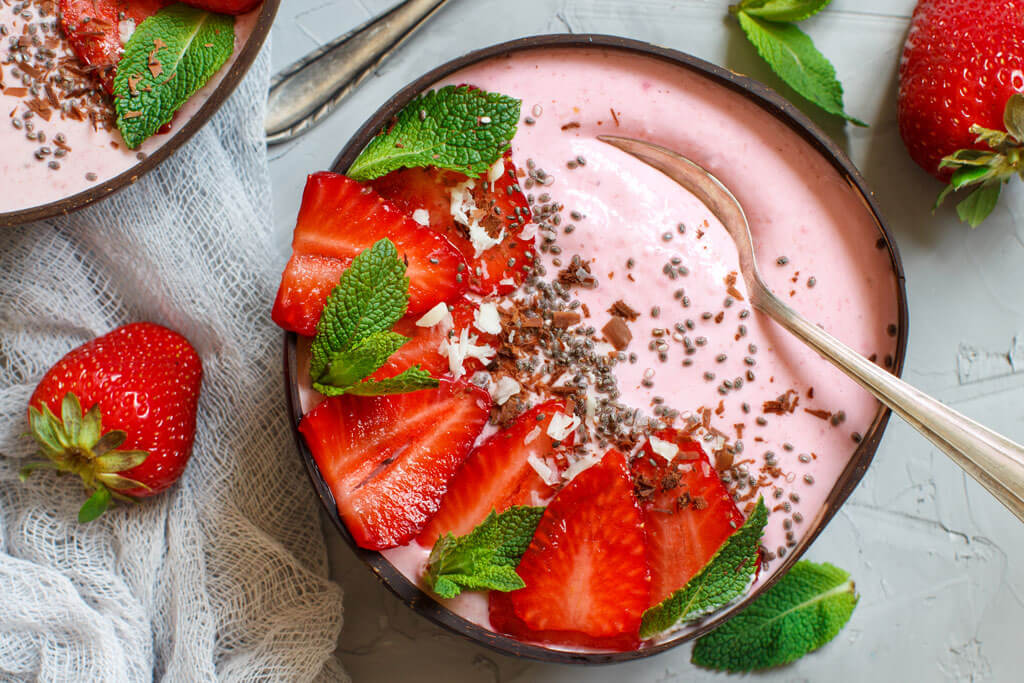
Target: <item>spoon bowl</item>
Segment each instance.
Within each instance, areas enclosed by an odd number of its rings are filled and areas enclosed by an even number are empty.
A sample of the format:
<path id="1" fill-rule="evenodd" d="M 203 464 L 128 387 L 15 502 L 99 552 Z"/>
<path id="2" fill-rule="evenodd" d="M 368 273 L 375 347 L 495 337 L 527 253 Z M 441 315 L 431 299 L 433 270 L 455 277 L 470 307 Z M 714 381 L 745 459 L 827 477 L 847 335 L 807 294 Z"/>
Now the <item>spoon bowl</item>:
<path id="1" fill-rule="evenodd" d="M 1019 519 L 1024 522 L 1024 447 L 957 412 L 884 370 L 783 303 L 764 282 L 759 272 L 748 222 L 739 201 L 715 176 L 691 160 L 667 148 L 633 138 L 614 136 L 598 136 L 599 140 L 618 148 L 660 171 L 689 191 L 718 218 L 736 245 L 741 273 L 750 294 L 750 303 L 832 363 L 908 422 L 982 485 Z"/>

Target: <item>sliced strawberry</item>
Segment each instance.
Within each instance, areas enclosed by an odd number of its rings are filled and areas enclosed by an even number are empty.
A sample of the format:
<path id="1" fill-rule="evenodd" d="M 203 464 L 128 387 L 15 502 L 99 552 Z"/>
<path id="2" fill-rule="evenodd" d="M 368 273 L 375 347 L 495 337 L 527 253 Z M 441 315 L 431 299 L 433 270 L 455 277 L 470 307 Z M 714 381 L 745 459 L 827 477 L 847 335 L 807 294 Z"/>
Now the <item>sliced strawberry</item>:
<path id="1" fill-rule="evenodd" d="M 500 513 L 514 505 L 543 505 L 554 493 L 554 489 L 544 481 L 530 463 L 528 458 L 535 456 L 543 460 L 551 455 L 554 449 L 553 441 L 546 431 L 555 413 L 565 411 L 565 403 L 556 400 L 543 403 L 523 413 L 507 428 L 493 435 L 473 451 L 453 478 L 441 503 L 440 509 L 416 539 L 424 547 L 432 547 L 439 536 L 449 532 L 457 536 L 465 535 L 482 522 L 493 509 Z M 573 434 L 562 443 L 570 446 Z M 551 467 L 557 467 L 551 459 L 546 462 Z"/>
<path id="2" fill-rule="evenodd" d="M 597 464 L 579 474 L 550 502 L 517 569 L 527 587 L 509 593 L 491 592 L 489 613 L 493 628 L 520 639 L 551 644 L 576 645 L 608 650 L 627 650 L 639 647 L 639 629 L 642 612 L 649 606 L 650 578 L 645 557 L 642 515 L 633 496 L 632 484 L 624 455 L 613 449 Z"/>
<path id="3" fill-rule="evenodd" d="M 338 283 L 339 275 L 338 261 L 326 256 L 293 254 L 283 272 L 281 282 L 272 311 L 272 320 L 283 329 L 297 332 L 306 336 L 313 336 L 327 298 Z"/>
<path id="4" fill-rule="evenodd" d="M 367 397 L 345 395 L 327 399 L 302 419 L 299 428 L 336 500 L 339 514 L 360 547 L 378 550 L 405 544 L 417 534 L 435 512 L 453 474 L 466 457 L 487 420 L 491 402 L 486 391 L 468 383 L 442 380 L 439 388 L 403 394 Z"/>
<path id="5" fill-rule="evenodd" d="M 416 325 L 416 321 L 422 317 L 421 313 L 408 315 L 396 323 L 392 330 L 409 338 L 407 342 L 388 358 L 388 362 L 372 375 L 372 379 L 382 379 L 394 376 L 417 364 L 436 377 L 449 374 L 450 370 L 448 356 L 440 353 L 439 346 L 444 339 L 455 337 L 464 329 L 469 329 L 470 333 L 477 336 L 475 344 L 498 347 L 497 336 L 484 333 L 474 326 L 474 317 L 478 306 L 463 296 L 449 306 L 454 326 L 447 329 L 441 325 L 422 327 Z M 474 357 L 469 357 L 463 363 L 463 367 L 469 375 L 484 368 L 483 362 Z"/>
<path id="6" fill-rule="evenodd" d="M 631 465 L 635 488 L 644 514 L 648 563 L 651 571 L 651 604 L 657 604 L 687 583 L 709 560 L 727 538 L 743 524 L 744 518 L 699 444 L 669 429 L 655 434 L 657 438 L 676 444 L 680 450 L 670 462 L 654 452 L 648 440 Z"/>
<path id="7" fill-rule="evenodd" d="M 121 21 L 132 20 L 136 26 L 175 0 L 133 0 L 127 3 L 122 0 L 60 0 L 60 25 L 71 48 L 82 63 L 95 69 L 97 75 L 106 90 L 111 93 L 116 67 L 121 58 L 123 47 L 119 25 Z"/>
<path id="8" fill-rule="evenodd" d="M 286 267 L 271 317 L 283 328 L 308 336 L 313 336 L 327 297 L 356 254 L 384 238 L 389 238 L 408 264 L 407 272 L 410 282 L 408 312 L 421 312 L 466 290 L 468 284 L 459 273 L 467 267 L 460 253 L 442 236 L 418 224 L 373 191 L 342 175 L 320 171 L 308 177 L 292 242 L 293 256 Z M 314 265 L 302 259 L 306 256 L 320 257 Z"/>
<path id="9" fill-rule="evenodd" d="M 507 294 L 520 285 L 527 275 L 523 267 L 531 265 L 536 255 L 532 241 L 518 238 L 523 226 L 532 220 L 529 204 L 521 190 L 510 189 L 518 183 L 516 169 L 508 152 L 503 159 L 504 171 L 494 183 L 485 183 L 485 178 L 477 179 L 472 194 L 476 206 L 489 212 L 480 222 L 496 236 L 503 226 L 506 234 L 502 242 L 477 256 L 466 228 L 456 222 L 452 214 L 451 189 L 469 177 L 456 172 L 432 168 L 401 169 L 371 182 L 374 189 L 410 215 L 419 210 L 428 211 L 430 228 L 443 234 L 463 253 L 470 265 L 470 290 L 480 294 Z M 512 284 L 500 282 L 511 278 Z M 513 222 L 508 219 L 517 216 Z"/>

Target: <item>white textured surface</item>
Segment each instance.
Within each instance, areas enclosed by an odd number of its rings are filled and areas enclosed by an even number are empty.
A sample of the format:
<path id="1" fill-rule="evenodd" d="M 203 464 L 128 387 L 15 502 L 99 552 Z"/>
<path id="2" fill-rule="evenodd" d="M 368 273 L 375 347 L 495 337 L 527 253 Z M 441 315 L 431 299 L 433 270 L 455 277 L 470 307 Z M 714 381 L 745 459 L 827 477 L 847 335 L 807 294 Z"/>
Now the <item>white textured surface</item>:
<path id="1" fill-rule="evenodd" d="M 894 418 L 873 465 L 851 499 L 806 555 L 809 559 L 834 562 L 852 572 L 863 598 L 850 624 L 833 644 L 794 665 L 757 678 L 768 681 L 1019 680 L 1024 656 L 1019 643 L 1024 614 L 1024 527 L 911 429 Z M 837 121 L 804 108 L 848 153 L 867 178 L 902 252 L 907 276 L 911 330 L 905 377 L 953 406 L 1021 441 L 1024 436 L 1024 277 L 1024 188 L 1012 188 L 987 223 L 971 233 L 947 208 L 932 216 L 929 209 L 939 186 L 906 157 L 895 125 L 896 64 L 914 0 L 834 0 L 830 8 L 802 25 L 836 66 L 846 89 L 848 110 L 872 124 L 870 129 L 843 128 Z M 419 35 L 415 36 L 329 120 L 300 140 L 271 150 L 275 221 L 282 264 L 306 172 L 327 167 L 346 139 L 389 95 L 425 71 L 467 50 L 527 35 L 564 31 L 613 33 L 676 48 L 780 87 L 726 14 L 727 0 L 452 0 Z M 377 584 L 324 520 L 333 573 L 346 589 L 346 622 L 338 654 L 354 680 L 616 682 L 701 681 L 717 677 L 689 665 L 689 646 L 630 664 L 594 669 L 539 664 L 506 658 L 451 635 L 414 614 Z M 274 61 L 278 68 L 390 6 L 393 0 L 287 0 L 274 27 Z"/>
<path id="2" fill-rule="evenodd" d="M 267 316 L 264 302 L 273 297 L 275 262 L 264 246 L 271 234 L 268 172 L 262 129 L 270 57 L 264 52 L 235 93 L 201 131 L 156 170 L 110 198 L 70 216 L 2 230 L 0 246 L 0 681 L 198 682 L 203 681 L 311 680 L 325 671 L 336 680 L 344 675 L 332 655 L 342 619 L 341 591 L 327 578 L 327 555 L 319 533 L 317 501 L 308 493 L 304 469 L 294 457 L 288 419 L 277 399 L 282 381 L 279 334 Z M 28 398 L 48 367 L 74 347 L 121 324 L 140 319 L 165 324 L 190 338 L 204 364 L 196 438 L 189 466 L 176 486 L 137 507 L 118 506 L 85 526 L 75 520 L 85 495 L 73 476 L 59 482 L 52 471 L 40 471 L 21 484 L 17 470 L 37 451 L 25 436 Z"/>

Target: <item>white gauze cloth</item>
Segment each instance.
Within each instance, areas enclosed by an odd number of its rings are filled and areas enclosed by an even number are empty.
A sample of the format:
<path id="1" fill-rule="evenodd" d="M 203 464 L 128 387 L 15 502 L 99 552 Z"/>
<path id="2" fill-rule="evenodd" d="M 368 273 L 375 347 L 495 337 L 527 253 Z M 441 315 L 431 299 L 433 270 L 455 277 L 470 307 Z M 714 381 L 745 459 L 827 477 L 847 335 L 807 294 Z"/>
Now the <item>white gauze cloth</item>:
<path id="1" fill-rule="evenodd" d="M 345 678 L 333 655 L 342 622 L 341 590 L 330 581 L 316 500 L 295 449 L 286 413 L 281 364 L 282 334 L 268 318 L 279 274 L 271 247 L 270 182 L 262 134 L 270 62 L 266 49 L 244 81 L 209 124 L 171 158 L 136 183 L 95 206 L 60 219 L 0 231 L 0 680 L 87 681 L 291 681 Z M 71 348 L 129 321 L 157 321 L 185 335 L 199 351 L 204 368 L 196 441 L 190 462 L 178 485 L 138 506 L 118 506 L 87 526 L 75 521 L 85 491 L 76 479 L 38 470 L 25 484 L 18 481 L 19 466 L 35 451 L 26 433 L 26 401 L 46 370 Z"/>

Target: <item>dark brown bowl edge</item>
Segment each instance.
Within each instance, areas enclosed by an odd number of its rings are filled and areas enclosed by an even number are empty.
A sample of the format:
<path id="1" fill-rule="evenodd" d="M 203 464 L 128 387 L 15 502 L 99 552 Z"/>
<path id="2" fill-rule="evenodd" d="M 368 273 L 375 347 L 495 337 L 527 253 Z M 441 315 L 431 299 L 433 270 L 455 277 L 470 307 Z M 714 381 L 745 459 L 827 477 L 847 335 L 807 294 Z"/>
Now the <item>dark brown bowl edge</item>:
<path id="1" fill-rule="evenodd" d="M 339 517 L 333 496 L 297 428 L 302 415 L 298 389 L 296 362 L 297 335 L 286 332 L 284 347 L 285 382 L 289 389 L 288 406 L 299 451 L 318 496 L 343 539 L 389 590 L 419 614 L 440 626 L 501 653 L 546 662 L 589 665 L 627 662 L 659 653 L 711 631 L 777 581 L 802 556 L 854 490 L 873 458 L 891 414 L 889 408 L 881 408 L 831 491 L 812 528 L 791 551 L 769 580 L 739 601 L 714 614 L 684 636 L 633 651 L 612 653 L 569 652 L 527 643 L 490 631 L 450 611 L 400 573 L 381 553 L 359 548 Z M 578 47 L 619 49 L 655 57 L 688 69 L 744 95 L 794 130 L 827 158 L 836 170 L 859 191 L 874 217 L 889 254 L 897 284 L 899 322 L 893 372 L 900 376 L 904 365 L 909 327 L 904 271 L 896 245 L 861 174 L 843 152 L 817 125 L 775 91 L 752 79 L 678 51 L 622 37 L 593 34 L 550 34 L 523 38 L 476 50 L 427 72 L 394 95 L 353 136 L 331 166 L 335 172 L 344 172 L 369 140 L 412 98 L 447 75 L 478 61 L 528 49 Z"/>

